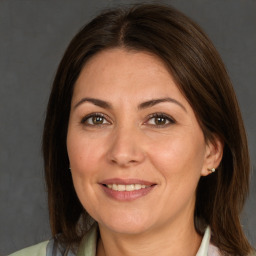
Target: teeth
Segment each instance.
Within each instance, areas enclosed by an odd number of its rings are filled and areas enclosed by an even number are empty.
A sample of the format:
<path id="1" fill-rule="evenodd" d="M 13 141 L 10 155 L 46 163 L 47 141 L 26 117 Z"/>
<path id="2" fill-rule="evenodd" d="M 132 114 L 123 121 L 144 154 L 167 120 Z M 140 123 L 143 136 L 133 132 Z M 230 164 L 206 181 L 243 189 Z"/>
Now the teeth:
<path id="1" fill-rule="evenodd" d="M 135 184 L 135 190 L 138 190 L 142 188 L 140 184 Z"/>
<path id="2" fill-rule="evenodd" d="M 127 185 L 119 184 L 107 184 L 107 187 L 113 190 L 118 191 L 133 191 L 148 188 L 146 187 L 150 187 L 149 186 L 138 184 L 131 184 Z"/>
<path id="3" fill-rule="evenodd" d="M 125 188 L 126 186 L 126 191 L 131 191 L 135 190 L 135 186 L 132 184 L 130 185 L 126 185 Z"/>
<path id="4" fill-rule="evenodd" d="M 126 190 L 126 186 L 124 185 L 117 185 L 117 190 L 120 191 L 125 191 Z"/>

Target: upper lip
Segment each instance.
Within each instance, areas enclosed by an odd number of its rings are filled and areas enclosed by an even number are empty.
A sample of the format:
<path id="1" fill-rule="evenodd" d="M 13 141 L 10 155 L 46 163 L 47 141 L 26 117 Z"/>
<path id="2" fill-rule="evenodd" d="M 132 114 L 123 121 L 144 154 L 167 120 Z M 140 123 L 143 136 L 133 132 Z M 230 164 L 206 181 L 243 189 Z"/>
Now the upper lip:
<path id="1" fill-rule="evenodd" d="M 148 181 L 137 179 L 135 179 L 131 178 L 133 179 L 128 178 L 130 179 L 113 178 L 111 179 L 107 179 L 100 182 L 102 184 L 108 185 L 111 184 L 130 185 L 128 184 L 139 184 L 148 186 L 155 185 L 156 183 Z"/>

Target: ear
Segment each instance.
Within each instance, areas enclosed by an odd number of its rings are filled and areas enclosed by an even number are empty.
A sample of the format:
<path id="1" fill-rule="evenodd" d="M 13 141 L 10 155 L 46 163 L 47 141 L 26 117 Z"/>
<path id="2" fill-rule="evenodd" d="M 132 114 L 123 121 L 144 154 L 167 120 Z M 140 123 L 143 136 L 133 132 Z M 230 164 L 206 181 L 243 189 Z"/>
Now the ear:
<path id="1" fill-rule="evenodd" d="M 217 136 L 214 136 L 214 139 L 211 141 L 208 140 L 207 144 L 206 142 L 206 149 L 204 163 L 201 173 L 202 176 L 206 176 L 212 173 L 211 169 L 217 169 L 222 159 L 223 153 L 224 144 L 222 140 Z"/>

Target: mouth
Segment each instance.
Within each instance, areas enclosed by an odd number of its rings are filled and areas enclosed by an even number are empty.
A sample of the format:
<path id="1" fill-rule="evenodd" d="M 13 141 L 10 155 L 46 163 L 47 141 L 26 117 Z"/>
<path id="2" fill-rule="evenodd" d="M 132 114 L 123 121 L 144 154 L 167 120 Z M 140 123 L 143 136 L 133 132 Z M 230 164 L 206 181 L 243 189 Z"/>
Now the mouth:
<path id="1" fill-rule="evenodd" d="M 113 179 L 109 180 L 106 180 L 100 183 L 103 189 L 107 196 L 113 199 L 120 201 L 131 201 L 146 195 L 152 191 L 153 189 L 157 184 L 151 182 L 134 179 Z"/>
<path id="2" fill-rule="evenodd" d="M 122 184 L 102 184 L 106 187 L 115 191 L 134 191 L 143 189 L 147 188 L 151 186 L 154 186 L 154 184 L 150 185 L 138 184 L 126 184 L 128 185 Z"/>

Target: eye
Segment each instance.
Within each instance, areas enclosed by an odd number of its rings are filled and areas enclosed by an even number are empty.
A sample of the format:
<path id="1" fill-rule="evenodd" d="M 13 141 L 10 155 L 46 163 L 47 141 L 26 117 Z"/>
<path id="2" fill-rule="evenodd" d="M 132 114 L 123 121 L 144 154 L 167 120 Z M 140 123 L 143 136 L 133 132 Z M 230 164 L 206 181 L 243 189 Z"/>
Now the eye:
<path id="1" fill-rule="evenodd" d="M 150 116 L 147 121 L 146 123 L 153 126 L 164 127 L 165 127 L 171 124 L 175 123 L 174 119 L 167 115 L 162 113 L 157 113 L 150 115 Z"/>
<path id="2" fill-rule="evenodd" d="M 104 114 L 100 113 L 95 113 L 88 115 L 83 118 L 81 122 L 83 124 L 84 124 L 88 126 L 99 126 L 103 125 L 110 124 L 110 123 L 106 118 Z"/>

